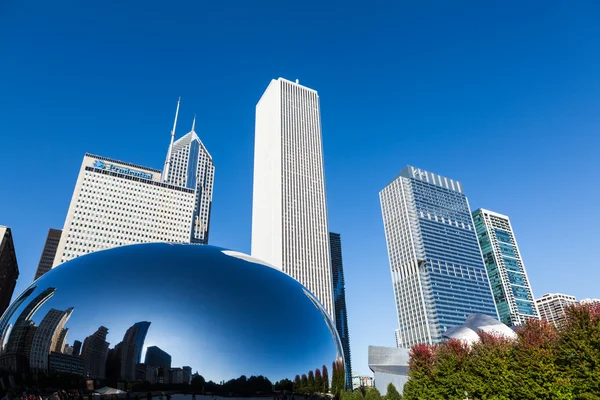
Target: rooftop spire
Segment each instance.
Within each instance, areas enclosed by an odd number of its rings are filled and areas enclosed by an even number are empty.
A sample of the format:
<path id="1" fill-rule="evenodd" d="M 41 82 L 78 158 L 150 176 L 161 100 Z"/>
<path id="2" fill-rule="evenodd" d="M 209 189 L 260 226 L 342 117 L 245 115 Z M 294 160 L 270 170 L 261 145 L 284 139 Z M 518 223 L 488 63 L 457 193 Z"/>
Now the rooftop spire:
<path id="1" fill-rule="evenodd" d="M 197 114 L 194 114 L 193 123 L 192 122 L 192 127 L 191 131 L 194 132 L 195 132 L 196 115 Z"/>
<path id="2" fill-rule="evenodd" d="M 176 112 L 174 122 L 173 128 L 171 132 L 171 136 L 170 143 L 166 159 L 165 164 L 162 175 L 162 181 L 165 182 L 168 180 L 169 168 L 170 167 L 171 155 L 173 145 L 178 117 L 178 115 L 180 104 L 181 97 L 179 97 L 177 104 Z"/>

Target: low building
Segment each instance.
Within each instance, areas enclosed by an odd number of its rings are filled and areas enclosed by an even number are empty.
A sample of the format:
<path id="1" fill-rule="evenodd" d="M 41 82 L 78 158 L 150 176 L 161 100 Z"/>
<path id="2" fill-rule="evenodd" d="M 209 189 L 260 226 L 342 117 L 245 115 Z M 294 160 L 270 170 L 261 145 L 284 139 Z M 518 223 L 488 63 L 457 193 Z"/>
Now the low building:
<path id="1" fill-rule="evenodd" d="M 555 324 L 555 326 L 561 323 L 564 319 L 565 311 L 567 307 L 576 303 L 576 298 L 574 296 L 558 293 L 554 293 L 550 294 L 545 294 L 540 298 L 535 301 L 541 317 L 551 323 Z"/>
<path id="2" fill-rule="evenodd" d="M 82 358 L 78 356 L 71 355 L 55 352 L 51 352 L 49 356 L 49 370 L 58 373 L 65 373 L 83 376 L 85 371 L 84 362 Z"/>
<path id="3" fill-rule="evenodd" d="M 374 381 L 373 377 L 359 374 L 353 374 L 351 377 L 352 386 L 352 390 L 356 390 L 363 387 L 373 387 L 374 385 Z"/>
<path id="4" fill-rule="evenodd" d="M 402 393 L 404 385 L 408 379 L 409 349 L 401 348 L 374 346 L 369 346 L 368 351 L 368 359 L 369 367 L 374 374 L 374 385 L 382 395 L 386 394 L 389 383 L 393 384 L 400 394 Z"/>

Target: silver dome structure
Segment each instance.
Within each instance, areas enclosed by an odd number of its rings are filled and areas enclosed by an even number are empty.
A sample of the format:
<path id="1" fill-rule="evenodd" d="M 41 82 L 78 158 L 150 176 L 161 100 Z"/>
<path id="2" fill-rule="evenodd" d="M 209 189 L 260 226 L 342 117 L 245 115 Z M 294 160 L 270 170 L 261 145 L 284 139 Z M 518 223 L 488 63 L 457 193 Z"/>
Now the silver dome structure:
<path id="1" fill-rule="evenodd" d="M 56 386 L 53 378 L 64 375 L 100 386 L 127 387 L 138 384 L 190 384 L 194 372 L 205 382 L 221 382 L 254 376 L 273 383 L 285 379 L 294 380 L 296 375 L 327 372 L 331 381 L 333 364 L 343 373 L 343 352 L 334 324 L 321 304 L 304 286 L 286 274 L 250 256 L 212 246 L 156 243 L 118 247 L 82 256 L 54 268 L 33 283 L 15 299 L 0 320 L 0 377 L 23 380 L 17 383 Z"/>
<path id="2" fill-rule="evenodd" d="M 467 343 L 471 344 L 479 341 L 478 331 L 481 331 L 510 339 L 516 339 L 517 335 L 514 331 L 504 324 L 493 318 L 487 315 L 481 314 L 471 314 L 465 321 L 463 325 L 449 328 L 443 335 L 445 339 L 458 339 Z"/>

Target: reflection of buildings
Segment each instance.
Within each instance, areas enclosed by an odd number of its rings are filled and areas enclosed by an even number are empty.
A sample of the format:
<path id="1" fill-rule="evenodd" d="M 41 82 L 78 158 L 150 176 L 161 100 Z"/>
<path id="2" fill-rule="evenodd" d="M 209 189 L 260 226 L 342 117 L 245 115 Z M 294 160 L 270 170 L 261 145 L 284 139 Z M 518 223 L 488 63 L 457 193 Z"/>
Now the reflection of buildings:
<path id="1" fill-rule="evenodd" d="M 96 332 L 84 340 L 81 353 L 81 357 L 84 361 L 84 367 L 86 376 L 93 379 L 103 379 L 105 376 L 109 344 L 106 340 L 108 329 L 102 325 Z"/>
<path id="2" fill-rule="evenodd" d="M 316 91 L 287 80 L 280 78 L 272 80 L 256 106 L 255 142 L 251 255 L 280 269 L 307 287 L 321 302 L 329 314 L 333 316 L 332 286 L 326 201 L 325 192 L 319 95 Z"/>
<path id="3" fill-rule="evenodd" d="M 540 319 L 531 288 L 517 244 L 509 218 L 504 215 L 483 209 L 479 209 L 473 212 L 473 218 L 484 260 L 487 270 L 493 295 L 501 322 L 509 326 L 516 326 L 521 325 L 531 318 Z"/>
<path id="4" fill-rule="evenodd" d="M 8 325 L 10 318 L 14 313 L 22 304 L 35 290 L 37 286 L 32 286 L 18 296 L 15 300 L 6 311 L 6 315 L 7 317 L 0 322 L 0 354 L 5 348 L 6 344 L 6 340 L 8 340 Z"/>
<path id="5" fill-rule="evenodd" d="M 184 374 L 182 368 L 176 367 L 177 368 L 172 368 L 168 370 L 169 378 L 168 383 L 173 384 L 181 384 L 184 382 L 183 378 Z"/>
<path id="6" fill-rule="evenodd" d="M 6 327 L 4 340 L 6 343 L 4 347 L 2 355 L 0 357 L 0 368 L 5 370 L 16 371 L 25 371 L 29 365 L 27 359 L 29 355 L 27 352 L 30 351 L 33 345 L 33 339 L 37 328 L 31 319 L 40 307 L 53 296 L 56 290 L 55 288 L 47 288 L 32 300 L 22 311 L 9 332 L 10 327 Z"/>
<path id="7" fill-rule="evenodd" d="M 146 349 L 145 364 L 148 366 L 159 368 L 163 368 L 168 371 L 171 367 L 171 356 L 156 346 L 151 346 Z"/>
<path id="8" fill-rule="evenodd" d="M 441 341 L 444 331 L 450 327 L 462 324 L 469 315 L 479 312 L 497 319 L 497 313 L 486 270 L 482 257 L 468 201 L 459 182 L 407 165 L 397 177 L 380 192 L 380 198 L 398 320 L 398 339 L 400 346 L 408 348 L 417 343 L 436 343 Z"/>
<path id="9" fill-rule="evenodd" d="M 121 378 L 130 381 L 136 380 L 136 364 L 138 364 L 141 359 L 141 355 L 143 348 L 144 341 L 150 325 L 149 321 L 143 321 L 135 324 L 126 331 L 122 342 L 115 346 L 115 356 L 119 367 L 119 374 Z"/>
<path id="10" fill-rule="evenodd" d="M 192 374 L 192 368 L 188 366 L 184 366 L 183 368 L 182 366 L 183 374 L 183 383 L 188 384 L 192 383 L 191 382 Z"/>
<path id="11" fill-rule="evenodd" d="M 54 260 L 60 239 L 61 238 L 62 230 L 54 229 L 50 228 L 47 237 L 38 266 L 34 279 L 35 280 L 39 278 L 51 269 L 53 265 Z"/>
<path id="12" fill-rule="evenodd" d="M 65 342 L 67 329 L 62 329 L 73 312 L 73 307 L 64 311 L 53 309 L 48 311 L 35 331 L 29 357 L 29 364 L 32 371 L 48 371 L 48 357 L 51 351 L 56 352 L 62 352 Z"/>
<path id="13" fill-rule="evenodd" d="M 83 377 L 85 370 L 84 360 L 80 357 L 72 355 L 64 354 L 56 352 L 51 352 L 49 356 L 49 369 L 55 372 L 60 373 L 65 373 L 78 375 Z"/>
<path id="14" fill-rule="evenodd" d="M 73 353 L 71 353 L 75 356 L 79 356 L 81 351 L 82 342 L 78 340 L 75 340 L 73 346 Z"/>
<path id="15" fill-rule="evenodd" d="M 352 378 L 351 357 L 346 305 L 345 294 L 345 284 L 343 272 L 343 268 L 341 242 L 340 234 L 329 232 L 331 260 L 333 277 L 333 290 L 335 313 L 335 318 L 336 328 L 341 341 L 344 354 L 346 377 L 346 388 L 352 387 Z"/>
<path id="16" fill-rule="evenodd" d="M 156 383 L 156 373 L 157 371 L 155 367 L 149 366 L 145 364 L 136 364 L 136 381 L 142 382 L 146 381 L 152 384 Z"/>
<path id="17" fill-rule="evenodd" d="M 11 229 L 5 226 L 0 226 L 0 315 L 2 315 L 9 306 L 17 280 L 19 272 L 14 246 Z"/>
<path id="18" fill-rule="evenodd" d="M 557 293 L 545 294 L 540 298 L 535 301 L 541 317 L 551 323 L 557 326 L 564 320 L 565 314 L 565 309 L 569 306 L 576 304 L 576 300 L 575 296 L 568 295 Z"/>

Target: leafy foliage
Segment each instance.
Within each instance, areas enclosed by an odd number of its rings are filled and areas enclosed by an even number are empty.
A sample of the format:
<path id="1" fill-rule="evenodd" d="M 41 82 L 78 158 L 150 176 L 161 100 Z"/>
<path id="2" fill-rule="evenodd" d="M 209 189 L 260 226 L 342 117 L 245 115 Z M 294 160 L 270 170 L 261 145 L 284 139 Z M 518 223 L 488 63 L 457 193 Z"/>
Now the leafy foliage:
<path id="1" fill-rule="evenodd" d="M 566 310 L 565 321 L 558 327 L 541 320 L 530 320 L 516 330 L 517 340 L 511 340 L 479 331 L 480 341 L 469 346 L 457 340 L 452 340 L 436 345 L 417 345 L 410 348 L 409 379 L 404 388 L 403 399 L 464 399 L 466 391 L 469 398 L 476 399 L 569 400 L 573 399 L 600 400 L 600 305 L 573 305 Z M 389 387 L 385 400 L 391 400 Z"/>

